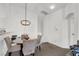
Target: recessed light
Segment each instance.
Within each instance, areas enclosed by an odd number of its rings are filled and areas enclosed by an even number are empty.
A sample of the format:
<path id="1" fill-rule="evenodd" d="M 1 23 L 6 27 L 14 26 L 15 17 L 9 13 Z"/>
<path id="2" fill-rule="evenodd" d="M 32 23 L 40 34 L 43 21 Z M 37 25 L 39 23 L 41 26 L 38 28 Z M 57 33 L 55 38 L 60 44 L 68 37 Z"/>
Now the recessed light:
<path id="1" fill-rule="evenodd" d="M 56 6 L 52 5 L 51 4 L 50 9 L 54 9 L 55 7 Z"/>

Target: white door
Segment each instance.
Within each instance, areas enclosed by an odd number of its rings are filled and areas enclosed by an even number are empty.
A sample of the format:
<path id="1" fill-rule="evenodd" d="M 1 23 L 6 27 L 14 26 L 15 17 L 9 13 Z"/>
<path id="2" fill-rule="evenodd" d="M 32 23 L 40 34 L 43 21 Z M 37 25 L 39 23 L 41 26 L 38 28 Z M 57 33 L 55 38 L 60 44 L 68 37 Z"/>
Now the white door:
<path id="1" fill-rule="evenodd" d="M 77 40 L 76 42 L 77 39 L 77 36 L 76 31 L 77 33 L 76 28 L 77 30 L 76 25 L 76 21 L 75 14 L 73 13 L 71 13 L 69 14 L 67 20 L 68 18 L 68 35 L 69 45 L 73 45 L 76 44 Z"/>

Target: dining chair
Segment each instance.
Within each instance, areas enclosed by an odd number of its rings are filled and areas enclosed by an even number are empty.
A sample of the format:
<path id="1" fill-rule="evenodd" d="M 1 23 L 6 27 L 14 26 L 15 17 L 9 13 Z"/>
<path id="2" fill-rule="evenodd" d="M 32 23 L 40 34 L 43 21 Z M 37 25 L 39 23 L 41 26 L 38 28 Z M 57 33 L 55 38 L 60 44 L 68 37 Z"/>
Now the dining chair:
<path id="1" fill-rule="evenodd" d="M 22 34 L 21 37 L 22 41 L 24 39 L 28 40 L 29 38 L 28 34 Z"/>
<path id="2" fill-rule="evenodd" d="M 15 40 L 17 36 L 18 35 L 12 35 L 11 40 Z"/>
<path id="3" fill-rule="evenodd" d="M 24 40 L 23 43 L 23 51 L 22 49 L 24 56 L 27 55 L 33 55 L 34 57 L 35 53 L 35 49 L 37 45 L 37 40 L 35 39 L 33 40 Z"/>
<path id="4" fill-rule="evenodd" d="M 39 35 L 37 37 L 37 47 L 40 51 L 41 49 L 40 43 L 41 41 L 41 37 L 43 36 Z"/>
<path id="5" fill-rule="evenodd" d="M 12 43 L 10 38 L 9 37 L 8 35 L 7 37 L 3 39 L 5 40 L 8 50 L 7 53 L 8 51 L 9 56 L 11 56 L 12 52 L 19 51 L 21 50 L 20 45 L 16 44 L 17 43 Z M 21 54 L 21 53 L 20 52 L 20 54 Z"/>

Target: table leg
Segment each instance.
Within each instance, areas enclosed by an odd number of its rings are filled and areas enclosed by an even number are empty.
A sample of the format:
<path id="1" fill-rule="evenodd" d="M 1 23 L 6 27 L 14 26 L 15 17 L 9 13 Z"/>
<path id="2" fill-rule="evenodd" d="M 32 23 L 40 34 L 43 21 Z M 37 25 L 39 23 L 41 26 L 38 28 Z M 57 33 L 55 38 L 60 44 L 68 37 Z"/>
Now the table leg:
<path id="1" fill-rule="evenodd" d="M 9 54 L 10 57 L 12 53 L 11 52 L 7 53 Z"/>
<path id="2" fill-rule="evenodd" d="M 23 51 L 22 53 L 23 45 L 22 43 L 21 45 L 20 56 L 24 56 Z"/>

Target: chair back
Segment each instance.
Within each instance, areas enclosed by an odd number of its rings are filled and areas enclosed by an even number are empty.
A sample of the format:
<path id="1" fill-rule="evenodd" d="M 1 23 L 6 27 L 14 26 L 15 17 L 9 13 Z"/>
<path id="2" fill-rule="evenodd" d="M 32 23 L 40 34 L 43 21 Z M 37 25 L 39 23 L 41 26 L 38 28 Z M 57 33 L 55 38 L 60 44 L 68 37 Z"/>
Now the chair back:
<path id="1" fill-rule="evenodd" d="M 11 46 L 11 41 L 9 36 L 8 36 L 5 38 L 4 39 L 8 48 L 8 50 Z"/>
<path id="2" fill-rule="evenodd" d="M 22 41 L 24 39 L 28 40 L 29 38 L 30 37 L 26 34 L 25 34 L 21 35 L 21 37 Z"/>
<path id="3" fill-rule="evenodd" d="M 40 43 L 41 39 L 41 35 L 38 35 L 38 43 Z"/>
<path id="4" fill-rule="evenodd" d="M 15 40 L 17 36 L 18 35 L 12 35 L 12 36 L 11 40 Z"/>
<path id="5" fill-rule="evenodd" d="M 79 47 L 79 40 L 77 40 L 77 44 Z"/>
<path id="6" fill-rule="evenodd" d="M 24 55 L 28 55 L 34 53 L 35 51 L 36 46 L 37 42 L 36 38 L 35 40 L 24 40 L 23 43 L 23 53 Z"/>
<path id="7" fill-rule="evenodd" d="M 38 35 L 37 40 L 37 45 L 39 45 L 41 41 L 41 35 Z"/>

